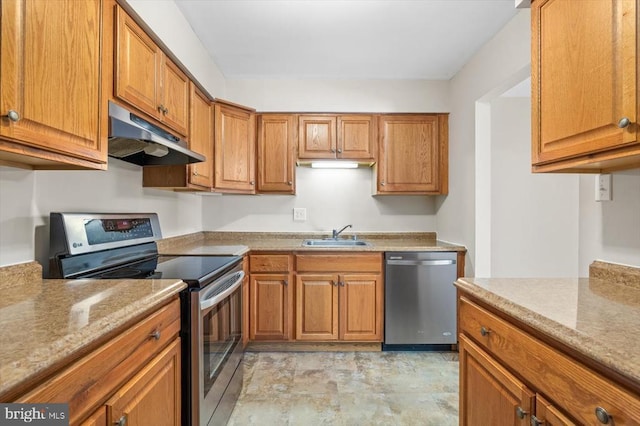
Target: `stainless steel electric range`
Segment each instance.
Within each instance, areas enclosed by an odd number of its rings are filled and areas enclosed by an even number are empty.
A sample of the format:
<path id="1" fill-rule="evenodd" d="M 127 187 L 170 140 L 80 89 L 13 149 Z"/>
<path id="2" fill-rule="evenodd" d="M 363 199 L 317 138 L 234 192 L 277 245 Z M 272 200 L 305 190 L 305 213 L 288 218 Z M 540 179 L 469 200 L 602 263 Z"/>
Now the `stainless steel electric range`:
<path id="1" fill-rule="evenodd" d="M 84 278 L 107 279 L 130 278 L 161 278 L 180 279 L 188 284 L 188 289 L 181 293 L 182 324 L 183 402 L 183 424 L 192 426 L 226 424 L 242 387 L 242 283 L 244 275 L 240 256 L 159 256 L 156 241 L 161 238 L 158 216 L 154 213 L 99 214 L 95 213 L 50 213 L 50 278 Z"/>

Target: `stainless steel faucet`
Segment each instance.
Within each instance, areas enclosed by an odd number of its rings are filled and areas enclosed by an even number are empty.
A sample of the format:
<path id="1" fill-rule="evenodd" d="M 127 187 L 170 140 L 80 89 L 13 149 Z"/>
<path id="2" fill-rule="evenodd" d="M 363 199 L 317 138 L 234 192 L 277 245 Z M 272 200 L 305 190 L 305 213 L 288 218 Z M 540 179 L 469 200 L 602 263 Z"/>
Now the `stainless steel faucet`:
<path id="1" fill-rule="evenodd" d="M 333 229 L 332 232 L 332 237 L 333 239 L 337 239 L 340 234 L 346 229 L 352 227 L 352 226 L 350 223 L 339 230 Z"/>

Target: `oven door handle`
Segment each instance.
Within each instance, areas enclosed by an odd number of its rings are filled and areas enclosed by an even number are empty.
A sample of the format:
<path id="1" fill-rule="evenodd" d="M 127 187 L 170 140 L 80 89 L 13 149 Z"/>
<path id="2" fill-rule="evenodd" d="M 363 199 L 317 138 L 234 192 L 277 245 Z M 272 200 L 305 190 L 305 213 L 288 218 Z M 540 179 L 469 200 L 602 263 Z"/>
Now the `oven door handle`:
<path id="1" fill-rule="evenodd" d="M 223 277 L 218 281 L 221 282 L 227 279 L 231 276 L 235 276 L 233 283 L 225 290 L 218 294 L 212 295 L 216 290 L 206 292 L 200 300 L 200 311 L 203 312 L 208 310 L 213 307 L 219 303 L 235 291 L 241 286 L 243 279 L 245 275 L 244 271 L 240 271 Z"/>

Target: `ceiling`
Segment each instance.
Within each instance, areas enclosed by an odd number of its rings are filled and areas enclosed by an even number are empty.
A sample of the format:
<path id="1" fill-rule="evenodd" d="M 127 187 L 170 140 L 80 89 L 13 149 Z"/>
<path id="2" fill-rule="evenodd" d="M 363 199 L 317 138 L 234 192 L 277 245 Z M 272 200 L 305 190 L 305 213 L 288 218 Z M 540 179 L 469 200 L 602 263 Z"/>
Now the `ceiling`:
<path id="1" fill-rule="evenodd" d="M 517 13 L 512 0 L 201 0 L 175 0 L 181 10 L 221 71 L 229 79 L 262 78 L 285 79 L 451 79 L 479 48 L 503 27 Z"/>

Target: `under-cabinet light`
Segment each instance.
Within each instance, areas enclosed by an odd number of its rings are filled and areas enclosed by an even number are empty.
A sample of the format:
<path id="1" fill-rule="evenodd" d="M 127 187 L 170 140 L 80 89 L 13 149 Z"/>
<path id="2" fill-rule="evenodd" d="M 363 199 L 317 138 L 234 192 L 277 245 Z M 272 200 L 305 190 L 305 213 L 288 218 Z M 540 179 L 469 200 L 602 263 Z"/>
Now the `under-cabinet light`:
<path id="1" fill-rule="evenodd" d="M 358 168 L 358 162 L 331 161 L 322 161 L 318 162 L 311 162 L 311 168 L 324 168 L 343 169 Z"/>

